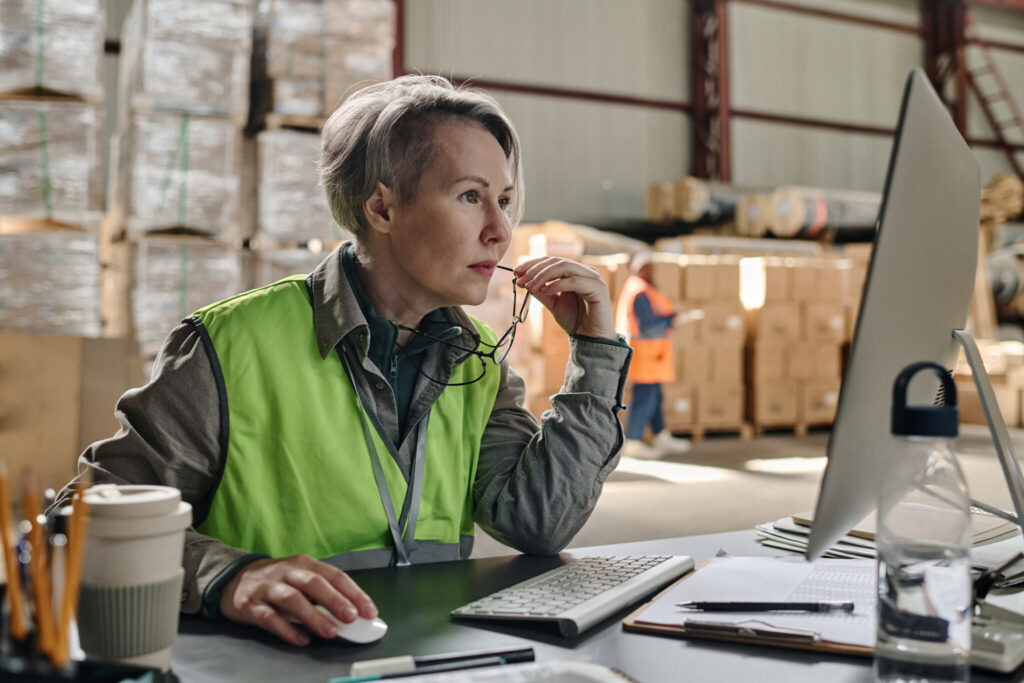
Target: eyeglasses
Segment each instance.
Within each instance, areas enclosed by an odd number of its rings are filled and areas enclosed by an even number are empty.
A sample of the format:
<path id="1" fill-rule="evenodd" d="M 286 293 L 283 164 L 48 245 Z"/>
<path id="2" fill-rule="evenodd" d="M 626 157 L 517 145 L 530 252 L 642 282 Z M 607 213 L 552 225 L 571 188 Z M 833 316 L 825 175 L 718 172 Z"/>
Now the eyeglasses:
<path id="1" fill-rule="evenodd" d="M 417 372 L 429 381 L 446 386 L 465 386 L 479 381 L 485 376 L 487 369 L 486 359 L 500 366 L 508 357 L 515 338 L 517 326 L 525 321 L 529 312 L 530 293 L 526 291 L 520 303 L 518 292 L 518 280 L 512 268 L 498 265 L 497 268 L 513 273 L 512 281 L 513 295 L 512 323 L 494 345 L 480 340 L 476 349 L 471 349 L 435 336 L 424 330 L 398 325 L 399 329 L 407 331 L 445 345 L 476 357 L 480 364 L 479 374 L 473 380 L 462 382 L 447 382 L 432 377 L 417 367 Z M 408 357 L 406 350 L 399 344 L 399 349 Z"/>

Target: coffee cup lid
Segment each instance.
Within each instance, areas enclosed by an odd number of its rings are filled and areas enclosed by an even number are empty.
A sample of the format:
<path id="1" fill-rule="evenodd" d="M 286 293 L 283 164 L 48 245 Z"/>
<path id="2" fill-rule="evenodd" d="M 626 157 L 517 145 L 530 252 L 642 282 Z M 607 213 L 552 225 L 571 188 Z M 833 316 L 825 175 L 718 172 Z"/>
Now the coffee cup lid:
<path id="1" fill-rule="evenodd" d="M 180 490 L 172 487 L 149 485 L 126 485 L 102 484 L 91 487 L 84 492 L 84 500 L 90 505 L 90 517 L 129 517 L 133 518 L 168 515 L 177 511 L 181 498 Z"/>

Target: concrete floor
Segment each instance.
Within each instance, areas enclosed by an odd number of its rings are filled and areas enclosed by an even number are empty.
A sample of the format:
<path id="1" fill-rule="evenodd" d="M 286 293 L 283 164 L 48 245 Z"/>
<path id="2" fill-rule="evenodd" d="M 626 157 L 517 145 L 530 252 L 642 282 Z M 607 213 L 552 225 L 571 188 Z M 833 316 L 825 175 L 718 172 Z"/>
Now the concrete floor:
<path id="1" fill-rule="evenodd" d="M 767 435 L 744 442 L 732 437 L 712 437 L 695 444 L 688 455 L 660 461 L 623 460 L 607 481 L 594 513 L 568 547 L 579 547 L 754 528 L 756 524 L 813 509 L 825 462 L 828 431 L 818 431 L 801 438 L 785 433 Z M 955 447 L 972 497 L 1011 510 L 1009 494 L 986 427 L 964 426 Z M 507 554 L 512 551 L 478 530 L 473 558 Z M 1011 430 L 1015 452 L 1024 456 L 1024 430 Z"/>

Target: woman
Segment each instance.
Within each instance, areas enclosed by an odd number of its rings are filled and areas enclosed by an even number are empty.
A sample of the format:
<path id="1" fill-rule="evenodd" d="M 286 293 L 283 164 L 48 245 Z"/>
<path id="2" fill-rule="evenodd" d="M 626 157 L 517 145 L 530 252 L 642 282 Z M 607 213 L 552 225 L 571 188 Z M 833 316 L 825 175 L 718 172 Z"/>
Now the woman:
<path id="1" fill-rule="evenodd" d="M 114 438 L 92 445 L 79 459 L 98 482 L 176 485 L 194 508 L 194 529 L 187 533 L 182 611 L 224 616 L 267 629 L 292 644 L 307 644 L 310 633 L 332 638 L 337 628 L 314 607 L 321 604 L 343 622 L 377 614 L 371 599 L 341 570 L 463 558 L 471 552 L 474 521 L 499 540 L 526 553 L 554 554 L 564 547 L 588 517 L 622 442 L 617 413 L 631 351 L 614 331 L 608 291 L 594 270 L 561 258 L 537 258 L 515 267 L 514 281 L 547 307 L 573 340 L 565 384 L 540 425 L 523 407 L 524 382 L 506 365 L 501 337 L 458 307 L 481 303 L 497 266 L 523 209 L 523 187 L 516 131 L 495 102 L 481 93 L 457 89 L 441 77 L 411 76 L 366 88 L 351 97 L 326 123 L 322 133 L 321 178 L 333 216 L 357 238 L 337 249 L 308 277 L 297 276 L 201 309 L 172 332 L 160 353 L 150 385 L 125 393 L 116 409 L 122 428 Z"/>

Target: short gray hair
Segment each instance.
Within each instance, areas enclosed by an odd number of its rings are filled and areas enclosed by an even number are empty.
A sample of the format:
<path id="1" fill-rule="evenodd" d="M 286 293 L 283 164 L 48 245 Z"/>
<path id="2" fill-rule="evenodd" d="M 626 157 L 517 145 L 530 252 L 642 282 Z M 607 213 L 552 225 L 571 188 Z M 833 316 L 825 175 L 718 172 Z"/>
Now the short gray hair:
<path id="1" fill-rule="evenodd" d="M 522 219 L 524 189 L 518 136 L 513 125 L 494 99 L 480 91 L 455 86 L 442 76 L 410 75 L 366 87 L 350 96 L 325 123 L 321 135 L 320 178 L 334 220 L 360 237 L 369 227 L 362 206 L 375 190 L 378 182 L 392 189 L 402 203 L 415 198 L 421 176 L 435 150 L 434 132 L 439 124 L 456 118 L 479 123 L 494 136 L 502 148 L 508 161 L 514 189 L 510 213 L 513 226 Z"/>

